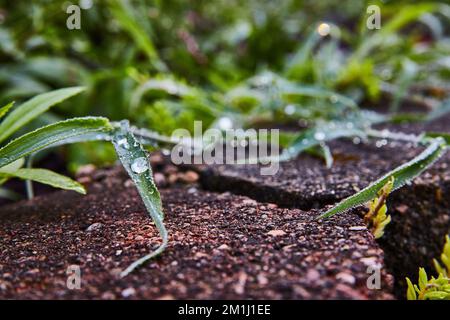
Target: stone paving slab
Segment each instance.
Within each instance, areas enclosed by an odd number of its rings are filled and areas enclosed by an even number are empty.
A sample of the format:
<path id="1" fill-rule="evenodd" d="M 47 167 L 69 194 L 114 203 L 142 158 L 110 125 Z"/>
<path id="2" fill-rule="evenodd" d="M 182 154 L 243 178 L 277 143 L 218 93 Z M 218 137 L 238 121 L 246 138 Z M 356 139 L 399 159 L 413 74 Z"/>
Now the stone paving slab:
<path id="1" fill-rule="evenodd" d="M 217 191 L 231 190 L 235 193 L 248 196 L 261 201 L 274 202 L 281 206 L 291 208 L 300 208 L 304 210 L 319 209 L 323 211 L 339 201 L 355 193 L 394 168 L 418 155 L 423 149 L 404 142 L 393 142 L 378 148 L 375 141 L 370 144 L 362 143 L 356 144 L 344 138 L 330 143 L 335 160 L 333 167 L 328 169 L 320 159 L 304 154 L 293 160 L 281 163 L 279 172 L 272 176 L 262 176 L 258 165 L 237 166 L 223 165 L 197 168 L 201 176 L 201 183 L 205 189 Z M 450 151 L 422 175 L 390 197 L 388 202 L 393 221 L 386 231 L 385 237 L 380 242 L 385 251 L 387 264 L 392 273 L 397 276 L 397 296 L 404 296 L 404 276 L 416 278 L 418 266 L 432 267 L 432 259 L 440 254 L 444 240 L 444 236 L 450 232 Z M 392 131 L 418 134 L 424 131 L 450 132 L 450 116 L 428 123 L 381 126 L 380 129 L 387 128 Z M 354 211 L 363 214 L 364 209 L 358 209 Z"/>
<path id="2" fill-rule="evenodd" d="M 62 191 L 0 208 L 0 298 L 40 299 L 45 298 L 68 299 L 78 298 L 111 299 L 125 298 L 142 299 L 333 299 L 392 299 L 392 277 L 387 274 L 383 259 L 383 253 L 357 214 L 350 213 L 319 223 L 314 220 L 318 212 L 280 208 L 276 205 L 226 193 L 219 194 L 200 190 L 194 186 L 168 188 L 161 191 L 170 239 L 169 247 L 161 256 L 124 279 L 118 279 L 118 273 L 130 263 L 157 245 L 160 240 L 154 226 L 149 220 L 135 189 L 120 168 L 95 173 L 95 179 L 90 183 L 88 196 Z M 66 268 L 73 264 L 81 266 L 81 290 L 69 290 L 66 286 Z M 381 290 L 369 290 L 366 285 L 368 266 L 381 267 Z"/>

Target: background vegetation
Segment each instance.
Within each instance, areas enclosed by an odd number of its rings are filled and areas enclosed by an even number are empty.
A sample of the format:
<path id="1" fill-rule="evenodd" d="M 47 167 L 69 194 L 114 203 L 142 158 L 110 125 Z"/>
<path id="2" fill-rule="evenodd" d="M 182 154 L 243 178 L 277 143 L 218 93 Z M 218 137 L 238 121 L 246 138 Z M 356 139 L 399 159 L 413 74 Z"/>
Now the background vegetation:
<path id="1" fill-rule="evenodd" d="M 167 134 L 180 127 L 192 129 L 194 119 L 204 121 L 205 125 L 220 126 L 224 117 L 236 126 L 255 126 L 262 122 L 299 123 L 303 126 L 343 118 L 348 110 L 357 107 L 386 108 L 385 97 L 389 98 L 389 109 L 394 112 L 405 98 L 422 103 L 425 111 L 440 107 L 448 92 L 450 42 L 448 38 L 450 7 L 442 2 L 400 1 L 304 1 L 296 0 L 272 1 L 207 0 L 189 1 L 112 0 L 92 1 L 91 8 L 81 11 L 81 30 L 67 30 L 65 9 L 70 2 L 40 0 L 36 1 L 8 1 L 0 4 L 0 106 L 12 101 L 21 102 L 37 94 L 64 87 L 87 86 L 87 91 L 67 101 L 30 124 L 25 130 L 74 116 L 105 116 L 112 120 L 129 119 L 133 124 Z M 95 148 L 80 144 L 65 148 L 64 156 L 73 171 L 80 164 L 91 162 L 99 164 L 112 161 L 116 158 L 110 144 L 96 143 Z M 368 4 L 379 4 L 382 14 L 382 30 L 367 30 L 366 25 Z M 316 27 L 324 22 L 331 26 L 329 36 L 320 36 Z M 82 0 L 80 6 L 89 6 L 89 0 Z"/>

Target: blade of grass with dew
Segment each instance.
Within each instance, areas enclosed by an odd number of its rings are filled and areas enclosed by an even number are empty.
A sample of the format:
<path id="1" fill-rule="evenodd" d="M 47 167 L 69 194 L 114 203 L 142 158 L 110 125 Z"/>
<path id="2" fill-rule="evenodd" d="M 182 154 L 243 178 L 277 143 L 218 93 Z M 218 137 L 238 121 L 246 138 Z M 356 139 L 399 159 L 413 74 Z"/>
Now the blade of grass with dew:
<path id="1" fill-rule="evenodd" d="M 112 130 L 112 127 L 108 119 L 101 117 L 85 117 L 83 118 L 75 118 L 49 125 L 26 134 L 12 141 L 0 149 L 0 168 L 5 166 L 23 157 L 36 152 L 52 145 L 60 141 L 92 133 L 96 133 L 101 134 Z"/>
<path id="2" fill-rule="evenodd" d="M 11 109 L 14 103 L 15 102 L 12 102 L 8 104 L 7 105 L 2 107 L 1 109 L 0 107 L 0 119 L 4 117 L 7 112 Z"/>
<path id="3" fill-rule="evenodd" d="M 397 190 L 418 176 L 435 162 L 439 158 L 444 154 L 446 144 L 442 138 L 435 138 L 430 144 L 422 153 L 410 161 L 396 168 L 364 189 L 352 196 L 344 200 L 320 216 L 319 219 L 331 217 L 333 215 L 347 211 L 358 206 L 366 203 L 374 198 L 379 190 L 394 176 L 394 185 L 393 190 Z"/>
<path id="4" fill-rule="evenodd" d="M 0 176 L 5 176 L 10 178 L 15 177 L 24 180 L 30 180 L 44 184 L 49 185 L 53 187 L 62 189 L 75 191 L 82 194 L 86 194 L 86 190 L 82 185 L 75 181 L 67 177 L 45 169 L 35 169 L 25 168 L 14 170 L 5 170 L 5 167 L 0 169 Z"/>
<path id="5" fill-rule="evenodd" d="M 2 142 L 23 126 L 46 111 L 51 107 L 85 90 L 83 87 L 73 87 L 69 88 L 61 89 L 41 94 L 29 100 L 13 110 L 0 124 L 0 142 Z"/>
<path id="6" fill-rule="evenodd" d="M 444 139 L 447 146 L 448 147 L 450 147 L 450 134 L 448 133 L 429 132 L 428 132 L 426 133 L 425 133 L 423 137 L 426 139 L 428 138 L 429 139 L 441 138 Z"/>
<path id="7" fill-rule="evenodd" d="M 354 110 L 358 109 L 357 104 L 351 99 L 347 97 L 332 91 L 310 86 L 299 86 L 290 86 L 282 89 L 282 95 L 286 98 L 292 98 L 298 96 L 305 96 L 309 97 L 327 99 L 334 100 L 335 103 L 339 103 L 346 107 Z"/>
<path id="8" fill-rule="evenodd" d="M 344 137 L 364 136 L 364 132 L 356 127 L 351 123 L 342 123 L 332 122 L 334 123 L 319 124 L 312 128 L 306 130 L 299 134 L 293 141 L 290 146 L 283 151 L 279 158 L 283 161 L 288 160 L 296 157 L 305 150 L 315 146 L 319 146 L 325 142 Z"/>
<path id="9" fill-rule="evenodd" d="M 125 277 L 136 268 L 150 259 L 155 257 L 164 251 L 168 243 L 168 234 L 163 223 L 164 216 L 159 192 L 154 182 L 150 165 L 147 154 L 139 142 L 130 131 L 129 125 L 128 121 L 124 120 L 114 134 L 113 143 L 120 160 L 127 172 L 134 182 L 148 212 L 162 237 L 162 244 L 156 250 L 134 262 L 121 273 L 121 277 Z"/>

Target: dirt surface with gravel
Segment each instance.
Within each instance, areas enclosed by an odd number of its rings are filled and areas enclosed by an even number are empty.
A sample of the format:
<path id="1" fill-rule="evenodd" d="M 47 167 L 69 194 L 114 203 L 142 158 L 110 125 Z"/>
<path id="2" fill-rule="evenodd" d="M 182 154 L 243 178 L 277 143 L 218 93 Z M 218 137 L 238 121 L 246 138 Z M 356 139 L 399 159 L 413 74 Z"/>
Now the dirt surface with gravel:
<path id="1" fill-rule="evenodd" d="M 313 219 L 319 214 L 314 211 L 306 212 L 296 209 L 283 209 L 269 203 L 259 203 L 249 198 L 226 193 L 220 194 L 202 191 L 194 186 L 169 188 L 161 191 L 170 239 L 169 247 L 161 256 L 124 279 L 118 278 L 118 273 L 130 263 L 156 246 L 161 239 L 149 219 L 134 187 L 120 168 L 97 172 L 90 183 L 89 194 L 83 197 L 73 193 L 60 191 L 41 197 L 0 208 L 0 298 L 40 299 L 45 298 L 90 298 L 107 299 L 130 298 L 169 299 L 238 299 L 391 299 L 392 278 L 383 271 L 381 277 L 382 290 L 369 290 L 366 285 L 369 265 L 385 271 L 382 252 L 358 216 L 351 213 L 319 223 Z M 66 286 L 66 268 L 74 264 L 81 267 L 81 290 L 69 290 Z"/>
<path id="2" fill-rule="evenodd" d="M 356 192 L 384 173 L 420 153 L 423 148 L 401 143 L 378 145 L 339 140 L 330 144 L 336 161 L 332 169 L 327 169 L 320 159 L 305 155 L 284 164 L 275 176 L 262 177 L 258 166 L 218 166 L 180 171 L 157 154 L 152 157 L 152 165 L 155 169 L 155 180 L 161 190 L 170 242 L 168 249 L 159 257 L 124 279 L 118 277 L 120 271 L 133 261 L 155 248 L 161 241 L 132 183 L 120 168 L 97 170 L 89 167 L 77 178 L 90 189 L 87 197 L 60 191 L 0 208 L 0 298 L 37 299 L 41 298 L 158 299 L 391 299 L 394 292 L 399 299 L 404 297 L 404 276 L 416 278 L 419 265 L 431 268 L 431 259 L 439 255 L 445 235 L 450 229 L 450 186 L 449 153 L 423 175 L 390 197 L 388 204 L 393 220 L 382 240 L 375 241 L 361 219 L 363 207 L 318 223 L 314 218 L 321 212 L 341 199 Z M 449 131 L 447 118 L 434 123 L 404 127 L 397 125 L 388 126 L 390 130 L 417 133 L 423 130 Z M 81 267 L 82 283 L 80 290 L 69 290 L 66 285 L 67 277 L 66 271 L 69 264 Z M 369 290 L 366 284 L 368 267 L 381 268 L 381 290 Z"/>
<path id="3" fill-rule="evenodd" d="M 278 173 L 272 176 L 262 176 L 258 165 L 239 166 L 223 165 L 204 167 L 197 167 L 204 188 L 216 191 L 231 190 L 235 193 L 248 196 L 258 200 L 272 202 L 284 207 L 294 207 L 308 210 L 313 208 L 323 210 L 362 189 L 384 174 L 419 154 L 425 148 L 402 142 L 383 142 L 375 140 L 370 143 L 355 143 L 347 139 L 340 139 L 329 144 L 336 162 L 328 170 L 320 159 L 304 154 L 289 162 L 281 163 Z M 388 201 L 389 211 L 392 215 L 392 223 L 387 227 L 385 236 L 379 242 L 385 252 L 387 267 L 396 279 L 396 295 L 400 298 L 404 297 L 406 276 L 416 280 L 419 266 L 425 267 L 434 275 L 432 259 L 440 255 L 445 237 L 450 231 L 450 152 L 446 153 L 442 158 L 423 174 L 408 185 L 393 194 Z M 410 134 L 419 134 L 425 131 L 436 132 L 450 132 L 450 115 L 437 121 L 426 123 L 380 126 L 380 130 L 387 129 L 393 132 L 402 132 Z"/>

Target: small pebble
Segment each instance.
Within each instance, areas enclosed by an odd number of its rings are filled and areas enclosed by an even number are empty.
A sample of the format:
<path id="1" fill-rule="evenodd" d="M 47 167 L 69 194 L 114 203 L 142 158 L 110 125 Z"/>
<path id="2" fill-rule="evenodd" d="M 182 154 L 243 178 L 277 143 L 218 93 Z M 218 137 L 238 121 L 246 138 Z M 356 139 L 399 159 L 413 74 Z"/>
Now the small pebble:
<path id="1" fill-rule="evenodd" d="M 354 276 L 348 273 L 342 272 L 341 272 L 336 275 L 336 279 L 344 282 L 351 285 L 355 284 L 356 280 Z"/>
<path id="2" fill-rule="evenodd" d="M 103 226 L 103 224 L 101 223 L 94 223 L 90 225 L 86 230 L 87 232 L 91 232 L 100 230 Z"/>
<path id="3" fill-rule="evenodd" d="M 121 293 L 122 297 L 127 298 L 132 296 L 135 295 L 136 292 L 134 288 L 128 288 L 124 290 Z"/>
<path id="4" fill-rule="evenodd" d="M 365 226 L 353 226 L 349 228 L 349 230 L 354 231 L 360 231 L 365 230 L 368 228 Z"/>
<path id="5" fill-rule="evenodd" d="M 277 236 L 282 236 L 286 234 L 287 233 L 282 230 L 272 230 L 267 233 L 268 235 L 276 237 Z"/>

